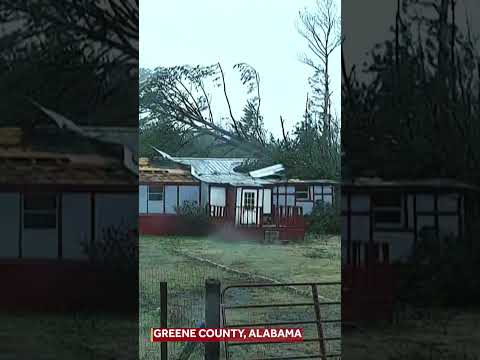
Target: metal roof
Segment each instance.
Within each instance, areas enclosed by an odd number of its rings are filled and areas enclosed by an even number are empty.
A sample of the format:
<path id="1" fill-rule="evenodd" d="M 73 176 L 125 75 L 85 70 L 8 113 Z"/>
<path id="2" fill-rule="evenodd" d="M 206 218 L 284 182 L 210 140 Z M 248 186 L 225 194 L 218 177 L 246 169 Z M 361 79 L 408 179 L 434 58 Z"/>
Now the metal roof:
<path id="1" fill-rule="evenodd" d="M 227 184 L 238 186 L 261 186 L 269 182 L 268 181 L 253 178 L 248 174 L 236 172 L 233 170 L 247 160 L 246 158 L 198 158 L 172 157 L 173 161 L 190 166 L 192 175 L 202 181 L 210 183 Z"/>
<path id="2" fill-rule="evenodd" d="M 257 178 L 261 178 L 269 176 L 277 175 L 285 171 L 285 167 L 281 164 L 277 164 L 275 165 L 274 165 L 263 168 L 253 171 L 249 173 L 251 177 Z"/>
<path id="3" fill-rule="evenodd" d="M 187 157 L 174 157 L 154 147 L 152 148 L 164 157 L 164 158 L 183 165 L 190 166 L 192 175 L 201 181 L 209 183 L 220 184 L 229 184 L 235 186 L 254 186 L 261 187 L 265 185 L 279 183 L 299 183 L 303 180 L 273 179 L 269 179 L 265 177 L 279 174 L 284 171 L 284 165 L 278 164 L 246 173 L 240 173 L 233 170 L 248 160 L 253 160 L 246 158 L 209 158 Z M 335 183 L 330 180 L 305 180 L 304 183 Z"/>

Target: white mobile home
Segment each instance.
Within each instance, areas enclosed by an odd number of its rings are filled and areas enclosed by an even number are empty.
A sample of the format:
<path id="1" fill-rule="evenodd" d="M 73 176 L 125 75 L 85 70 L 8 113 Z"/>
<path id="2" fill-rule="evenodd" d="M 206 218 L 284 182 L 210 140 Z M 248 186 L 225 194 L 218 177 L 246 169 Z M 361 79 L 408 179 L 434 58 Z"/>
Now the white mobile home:
<path id="1" fill-rule="evenodd" d="M 465 194 L 476 189 L 469 185 L 447 179 L 414 180 L 396 181 L 386 181 L 376 178 L 362 178 L 342 185 L 342 261 L 346 264 L 362 264 L 369 261 L 368 245 L 374 245 L 374 252 L 372 261 L 387 262 L 407 262 L 410 258 L 416 244 L 423 239 L 424 234 L 428 231 L 435 235 L 440 241 L 446 237 L 457 238 L 462 236 L 465 228 Z"/>
<path id="2" fill-rule="evenodd" d="M 83 246 L 102 239 L 105 231 L 110 227 L 122 227 L 127 231 L 137 229 L 138 204 L 137 199 L 137 175 L 126 166 L 122 146 L 100 142 L 57 127 L 31 129 L 27 135 L 19 128 L 0 128 L 0 143 L 2 147 L 0 154 L 0 212 L 2 227 L 2 235 L 0 239 L 0 259 L 9 261 L 13 259 L 87 259 Z"/>
<path id="3" fill-rule="evenodd" d="M 140 186 L 139 191 L 140 231 L 147 234 L 163 234 L 176 232 L 172 226 L 177 209 L 187 202 L 194 203 L 206 211 L 212 222 L 229 225 L 262 234 L 266 231 L 277 231 L 280 237 L 296 238 L 303 237 L 305 230 L 305 223 L 303 217 L 311 212 L 316 201 L 322 201 L 333 204 L 335 182 L 327 180 L 303 180 L 287 179 L 284 174 L 284 167 L 280 164 L 249 172 L 241 172 L 237 170 L 248 159 L 242 158 L 200 158 L 172 157 L 160 151 L 163 157 L 176 164 L 176 168 L 168 168 L 152 164 L 146 159 L 140 160 Z"/>

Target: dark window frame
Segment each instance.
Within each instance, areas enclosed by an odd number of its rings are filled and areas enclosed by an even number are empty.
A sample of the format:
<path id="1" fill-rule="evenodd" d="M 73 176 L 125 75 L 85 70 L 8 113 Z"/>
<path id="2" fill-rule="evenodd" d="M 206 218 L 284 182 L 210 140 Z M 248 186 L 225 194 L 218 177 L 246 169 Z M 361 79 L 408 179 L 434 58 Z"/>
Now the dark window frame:
<path id="1" fill-rule="evenodd" d="M 310 189 L 309 185 L 295 185 L 295 199 L 301 201 L 307 201 L 311 200 L 310 193 Z M 305 188 L 300 190 L 299 189 L 299 188 Z"/>
<path id="2" fill-rule="evenodd" d="M 378 230 L 387 229 L 389 230 L 394 229 L 403 229 L 405 225 L 405 204 L 404 197 L 405 195 L 399 192 L 384 191 L 372 194 L 371 199 L 372 214 L 374 217 L 374 228 Z"/>
<path id="3" fill-rule="evenodd" d="M 23 199 L 22 203 L 23 211 L 23 229 L 34 230 L 50 230 L 57 229 L 58 225 L 58 195 L 54 193 L 31 193 L 27 194 L 23 194 Z"/>
<path id="4" fill-rule="evenodd" d="M 148 201 L 164 201 L 165 195 L 165 187 L 162 185 L 150 185 L 148 189 Z M 151 195 L 154 195 L 154 198 L 151 197 Z"/>

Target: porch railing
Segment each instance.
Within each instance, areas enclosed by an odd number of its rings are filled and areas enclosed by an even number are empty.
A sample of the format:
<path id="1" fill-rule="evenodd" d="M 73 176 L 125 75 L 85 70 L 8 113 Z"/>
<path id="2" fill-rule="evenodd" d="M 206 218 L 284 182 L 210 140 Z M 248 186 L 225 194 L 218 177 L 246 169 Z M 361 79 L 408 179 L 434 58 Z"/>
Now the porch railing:
<path id="1" fill-rule="evenodd" d="M 303 208 L 298 206 L 272 206 L 273 221 L 277 226 L 282 227 L 287 227 L 304 226 L 305 224 L 303 213 Z"/>
<path id="2" fill-rule="evenodd" d="M 213 222 L 222 222 L 231 221 L 240 226 L 254 226 L 259 227 L 263 226 L 286 227 L 301 227 L 305 225 L 305 221 L 303 215 L 303 208 L 298 206 L 272 206 L 270 213 L 266 214 L 262 206 L 248 207 L 237 206 L 229 209 L 227 206 L 223 206 L 207 205 L 207 213 Z"/>
<path id="3" fill-rule="evenodd" d="M 210 217 L 215 218 L 224 218 L 228 217 L 228 208 L 225 206 L 207 205 L 207 213 Z"/>

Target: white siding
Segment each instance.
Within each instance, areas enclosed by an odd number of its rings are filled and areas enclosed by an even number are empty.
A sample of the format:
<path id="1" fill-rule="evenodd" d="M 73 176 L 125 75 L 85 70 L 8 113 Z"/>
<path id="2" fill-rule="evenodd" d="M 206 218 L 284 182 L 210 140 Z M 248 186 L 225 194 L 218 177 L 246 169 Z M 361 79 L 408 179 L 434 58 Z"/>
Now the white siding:
<path id="1" fill-rule="evenodd" d="M 458 224 L 459 220 L 457 216 L 439 216 L 439 235 L 442 240 L 446 237 L 458 237 L 459 235 L 459 228 Z"/>
<path id="2" fill-rule="evenodd" d="M 314 204 L 311 202 L 297 202 L 297 206 L 298 206 L 302 207 L 304 216 L 305 215 L 310 214 L 312 212 L 313 206 Z"/>
<path id="3" fill-rule="evenodd" d="M 136 229 L 138 228 L 138 194 L 125 194 L 97 193 L 95 196 L 95 214 L 96 240 L 101 241 L 104 237 L 102 232 L 112 226 L 115 227 L 120 227 L 126 231 Z"/>
<path id="4" fill-rule="evenodd" d="M 0 193 L 0 220 L 2 233 L 0 237 L 0 258 L 18 258 L 19 242 L 20 220 L 19 216 L 20 210 L 20 195 L 17 193 Z"/>
<path id="5" fill-rule="evenodd" d="M 352 194 L 351 197 L 351 211 L 369 211 L 370 207 L 370 197 L 367 195 L 356 195 Z"/>
<path id="6" fill-rule="evenodd" d="M 370 216 L 359 216 L 351 215 L 351 231 L 352 241 L 368 241 L 370 238 Z"/>
<path id="7" fill-rule="evenodd" d="M 164 189 L 165 212 L 165 213 L 170 214 L 176 214 L 177 200 L 177 186 L 173 186 L 167 185 Z"/>
<path id="8" fill-rule="evenodd" d="M 418 194 L 416 197 L 416 204 L 417 212 L 426 211 L 434 211 L 434 195 L 432 194 Z"/>
<path id="9" fill-rule="evenodd" d="M 264 192 L 263 203 L 263 213 L 266 214 L 270 214 L 271 212 L 271 205 L 272 205 L 271 201 L 272 193 L 271 189 L 264 189 L 263 192 Z"/>
<path id="10" fill-rule="evenodd" d="M 159 200 L 151 201 L 149 199 L 148 204 L 148 213 L 163 213 L 164 209 L 163 208 L 163 201 L 157 201 Z"/>
<path id="11" fill-rule="evenodd" d="M 287 195 L 287 206 L 294 206 L 295 204 L 295 196 L 294 194 L 290 195 L 291 194 Z M 282 203 L 279 204 L 282 205 Z"/>
<path id="12" fill-rule="evenodd" d="M 91 240 L 91 195 L 88 193 L 63 193 L 62 208 L 62 248 L 63 258 L 68 259 L 80 259 L 88 257 L 84 251 L 83 244 L 88 244 Z"/>
<path id="13" fill-rule="evenodd" d="M 181 206 L 186 202 L 194 202 L 199 203 L 199 187 L 197 186 L 179 186 L 179 205 Z"/>
<path id="14" fill-rule="evenodd" d="M 459 196 L 458 194 L 446 194 L 444 195 L 439 195 L 438 200 L 438 210 L 441 211 L 454 211 L 456 212 L 458 208 L 458 204 Z"/>
<path id="15" fill-rule="evenodd" d="M 205 208 L 209 200 L 209 195 L 208 191 L 209 187 L 207 183 L 203 182 L 202 182 L 200 186 L 201 196 L 201 205 L 204 209 Z"/>
<path id="16" fill-rule="evenodd" d="M 139 188 L 139 212 L 142 213 L 147 213 L 148 191 L 148 186 L 146 185 L 140 185 Z"/>
<path id="17" fill-rule="evenodd" d="M 390 258 L 390 262 L 404 262 L 408 260 L 412 253 L 414 244 L 414 236 L 413 232 L 375 232 L 373 235 L 373 240 L 380 242 L 387 242 L 389 245 Z"/>
<path id="18" fill-rule="evenodd" d="M 222 206 L 222 207 L 226 206 L 226 188 L 222 187 L 217 187 L 214 186 L 210 187 L 210 205 L 215 206 Z"/>
<path id="19" fill-rule="evenodd" d="M 236 190 L 236 207 L 240 207 L 241 205 L 242 192 L 242 188 L 238 187 Z"/>
<path id="20" fill-rule="evenodd" d="M 27 228 L 23 227 L 22 238 L 22 258 L 38 258 L 45 259 L 58 258 L 58 215 L 57 220 L 56 228 L 47 229 Z M 58 214 L 58 195 L 57 197 L 57 216 Z M 22 218 L 23 216 L 23 208 L 22 210 Z"/>

